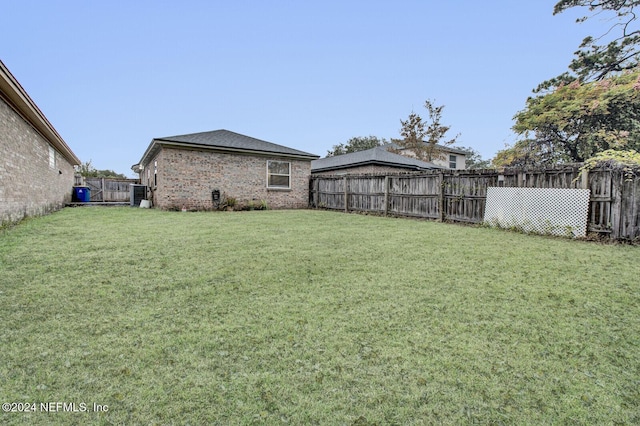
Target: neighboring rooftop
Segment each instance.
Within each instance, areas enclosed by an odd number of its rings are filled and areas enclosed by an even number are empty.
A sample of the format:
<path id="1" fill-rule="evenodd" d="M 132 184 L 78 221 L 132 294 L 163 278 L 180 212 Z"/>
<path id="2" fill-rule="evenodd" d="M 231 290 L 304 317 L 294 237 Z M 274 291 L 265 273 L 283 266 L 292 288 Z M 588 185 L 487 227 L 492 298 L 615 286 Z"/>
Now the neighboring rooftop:
<path id="1" fill-rule="evenodd" d="M 387 151 L 388 146 L 379 146 L 370 149 L 351 153 L 318 159 L 311 162 L 311 172 L 318 172 L 343 169 L 348 168 L 367 165 L 376 165 L 416 170 L 417 171 L 443 168 L 432 163 L 419 160 L 415 158 L 408 157 Z"/>
<path id="2" fill-rule="evenodd" d="M 181 147 L 201 147 L 204 149 L 212 149 L 221 151 L 250 153 L 259 154 L 275 154 L 284 156 L 312 160 L 320 157 L 317 155 L 269 142 L 223 129 L 219 130 L 156 138 L 154 138 L 141 159 L 139 164 L 144 163 L 146 159 L 154 153 L 161 145 Z"/>
<path id="3" fill-rule="evenodd" d="M 436 144 L 439 150 L 446 153 L 450 153 L 464 155 L 469 155 L 469 152 L 455 147 L 446 146 L 444 145 Z M 397 149 L 402 149 L 402 147 L 401 147 L 395 143 L 388 143 L 390 144 L 384 145 L 386 148 Z M 423 141 L 423 143 L 427 144 L 427 142 Z"/>

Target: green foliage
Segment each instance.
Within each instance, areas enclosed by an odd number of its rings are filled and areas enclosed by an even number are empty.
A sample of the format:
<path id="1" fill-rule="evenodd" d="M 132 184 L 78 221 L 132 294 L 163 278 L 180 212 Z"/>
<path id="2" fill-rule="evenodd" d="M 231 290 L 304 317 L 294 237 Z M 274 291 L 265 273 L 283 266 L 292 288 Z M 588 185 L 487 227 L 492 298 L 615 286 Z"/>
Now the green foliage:
<path id="1" fill-rule="evenodd" d="M 566 72 L 539 85 L 536 91 L 545 91 L 577 80 L 581 82 L 595 81 L 604 79 L 625 70 L 631 70 L 638 66 L 640 53 L 638 49 L 640 42 L 640 33 L 637 29 L 637 18 L 634 8 L 640 5 L 640 0 L 604 0 L 600 1 L 586 0 L 561 0 L 554 6 L 554 15 L 575 7 L 586 8 L 592 15 L 579 18 L 576 22 L 583 22 L 594 17 L 605 22 L 612 22 L 609 28 L 604 30 L 602 36 L 595 37 L 589 36 L 584 39 L 569 66 L 570 72 Z"/>
<path id="2" fill-rule="evenodd" d="M 581 172 L 590 170 L 599 166 L 622 169 L 624 171 L 626 179 L 632 179 L 640 170 L 640 153 L 634 150 L 606 150 L 592 157 L 586 161 L 584 165 L 580 168 Z"/>
<path id="3" fill-rule="evenodd" d="M 400 120 L 402 127 L 400 131 L 401 139 L 392 139 L 393 142 L 401 148 L 395 152 L 404 149 L 410 150 L 419 159 L 425 161 L 431 161 L 436 158 L 441 154 L 442 146 L 448 146 L 454 144 L 458 138 L 459 134 L 449 140 L 445 140 L 446 133 L 450 130 L 450 126 L 442 125 L 440 122 L 444 105 L 439 106 L 435 106 L 433 101 L 427 99 L 424 105 L 427 110 L 429 117 L 428 121 L 424 121 L 421 116 L 414 112 L 410 114 L 407 120 Z"/>
<path id="4" fill-rule="evenodd" d="M 237 201 L 235 197 L 229 196 L 225 193 L 222 194 L 222 199 L 220 205 L 220 209 L 223 210 L 232 210 L 236 207 L 237 203 Z"/>
<path id="5" fill-rule="evenodd" d="M 385 138 L 381 139 L 375 136 L 370 136 L 364 137 L 354 137 L 350 139 L 344 144 L 333 145 L 333 149 L 327 152 L 327 157 L 341 155 L 366 150 L 389 143 Z"/>
<path id="6" fill-rule="evenodd" d="M 610 149 L 640 149 L 640 70 L 637 69 L 599 81 L 581 84 L 577 81 L 559 87 L 547 94 L 529 98 L 525 109 L 515 116 L 514 131 L 525 138 L 497 155 L 494 164 L 507 165 L 549 165 L 566 162 L 582 162 L 600 152 Z"/>
<path id="7" fill-rule="evenodd" d="M 640 153 L 634 150 L 606 150 L 587 160 L 584 167 L 590 168 L 590 169 L 598 165 L 606 164 L 613 167 L 619 167 L 640 168 Z"/>
<path id="8" fill-rule="evenodd" d="M 497 168 L 510 167 L 541 167 L 556 164 L 569 162 L 569 158 L 559 150 L 556 150 L 554 145 L 550 143 L 540 143 L 534 139 L 523 139 L 518 141 L 512 146 L 508 146 L 504 149 L 497 152 L 495 157 L 491 161 L 492 166 Z"/>
<path id="9" fill-rule="evenodd" d="M 526 109 L 516 114 L 514 130 L 524 138 L 511 147 L 499 152 L 493 162 L 497 166 L 548 165 L 566 162 L 583 162 L 598 153 L 610 149 L 619 150 L 640 149 L 640 101 L 638 93 L 640 89 L 639 59 L 640 33 L 637 29 L 637 19 L 634 8 L 640 5 L 640 0 L 560 0 L 555 4 L 554 15 L 576 7 L 586 9 L 592 15 L 579 18 L 576 22 L 583 22 L 597 16 L 599 20 L 609 15 L 610 28 L 603 30 L 603 35 L 585 37 L 569 67 L 569 71 L 540 84 L 534 91 L 543 95 L 527 99 Z"/>
<path id="10" fill-rule="evenodd" d="M 127 179 L 127 176 L 108 169 L 101 170 L 97 170 L 92 164 L 91 160 L 89 160 L 79 165 L 81 166 L 76 166 L 76 172 L 85 177 L 113 178 L 122 179 Z"/>
<path id="11" fill-rule="evenodd" d="M 250 211 L 257 210 L 267 210 L 268 206 L 266 200 L 260 200 L 260 202 L 250 201 L 245 205 L 241 206 L 241 210 L 246 210 Z"/>
<path id="12" fill-rule="evenodd" d="M 470 147 L 456 147 L 456 148 L 467 152 L 465 159 L 465 169 L 486 169 L 491 168 L 491 160 L 483 160 L 481 154 L 476 150 Z"/>

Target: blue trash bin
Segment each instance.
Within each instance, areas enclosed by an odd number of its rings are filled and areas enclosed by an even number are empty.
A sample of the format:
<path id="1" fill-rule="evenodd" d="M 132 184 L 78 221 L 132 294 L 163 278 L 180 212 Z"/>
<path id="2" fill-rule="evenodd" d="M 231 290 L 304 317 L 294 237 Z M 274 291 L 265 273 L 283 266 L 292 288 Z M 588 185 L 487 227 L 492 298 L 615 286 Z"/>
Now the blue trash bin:
<path id="1" fill-rule="evenodd" d="M 77 186 L 78 187 L 74 187 L 73 198 L 75 202 L 90 202 L 90 188 Z"/>

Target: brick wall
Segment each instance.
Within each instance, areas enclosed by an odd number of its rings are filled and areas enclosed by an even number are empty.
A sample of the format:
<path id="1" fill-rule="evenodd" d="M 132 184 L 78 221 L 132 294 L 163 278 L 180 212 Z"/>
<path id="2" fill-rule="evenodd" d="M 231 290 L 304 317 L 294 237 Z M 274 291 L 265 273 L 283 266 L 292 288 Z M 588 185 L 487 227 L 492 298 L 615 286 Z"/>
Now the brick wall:
<path id="1" fill-rule="evenodd" d="M 45 214 L 63 207 L 65 202 L 70 201 L 74 182 L 74 167 L 59 153 L 55 151 L 55 167 L 50 167 L 49 150 L 50 144 L 0 97 L 0 224 L 17 222 L 26 216 L 35 216 Z"/>
<path id="2" fill-rule="evenodd" d="M 179 209 L 183 208 L 203 210 L 213 208 L 212 191 L 217 188 L 223 196 L 236 198 L 238 206 L 245 206 L 251 203 L 258 205 L 264 200 L 269 208 L 279 209 L 288 208 L 308 208 L 308 189 L 310 173 L 310 161 L 290 159 L 274 156 L 259 156 L 217 152 L 210 150 L 194 150 L 163 147 L 157 155 L 144 165 L 144 169 L 140 175 L 142 184 L 150 183 L 153 204 L 159 208 L 170 209 Z M 291 163 L 291 190 L 267 189 L 267 160 L 287 161 Z M 157 160 L 157 185 L 154 185 L 154 164 Z"/>

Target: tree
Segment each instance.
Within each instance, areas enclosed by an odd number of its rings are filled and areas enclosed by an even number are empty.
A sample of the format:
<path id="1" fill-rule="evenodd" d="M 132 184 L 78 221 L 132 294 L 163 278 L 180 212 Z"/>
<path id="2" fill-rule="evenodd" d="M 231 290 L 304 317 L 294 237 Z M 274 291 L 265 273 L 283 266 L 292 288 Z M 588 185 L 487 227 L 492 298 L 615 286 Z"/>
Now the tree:
<path id="1" fill-rule="evenodd" d="M 480 153 L 476 150 L 470 147 L 456 147 L 456 148 L 467 152 L 467 155 L 465 157 L 465 169 L 486 169 L 491 167 L 491 162 L 488 160 L 483 160 Z"/>
<path id="2" fill-rule="evenodd" d="M 387 144 L 387 140 L 383 138 L 381 139 L 375 136 L 368 136 L 366 137 L 354 137 L 350 139 L 344 144 L 333 145 L 333 149 L 327 152 L 327 157 L 335 156 L 369 149 Z"/>
<path id="3" fill-rule="evenodd" d="M 640 108 L 639 94 L 640 86 L 639 62 L 640 58 L 640 31 L 636 28 L 638 23 L 634 9 L 640 5 L 640 0 L 559 0 L 554 7 L 554 15 L 572 8 L 586 8 L 591 15 L 579 18 L 576 22 L 583 22 L 595 16 L 614 14 L 611 26 L 602 35 L 595 38 L 591 36 L 584 39 L 569 66 L 569 71 L 540 84 L 533 92 L 541 94 L 528 99 L 524 110 L 515 115 L 514 131 L 524 137 L 513 146 L 499 152 L 493 160 L 494 165 L 506 166 L 527 165 L 548 165 L 566 162 L 582 162 L 599 152 L 610 149 L 637 149 L 640 138 L 639 126 Z"/>
<path id="4" fill-rule="evenodd" d="M 444 140 L 446 133 L 450 130 L 450 126 L 442 125 L 440 122 L 444 105 L 440 106 L 435 106 L 431 100 L 425 100 L 425 107 L 429 115 L 429 121 L 425 122 L 419 115 L 414 112 L 410 114 L 407 120 L 400 120 L 402 127 L 400 131 L 401 139 L 391 139 L 400 148 L 393 151 L 409 150 L 419 159 L 425 161 L 431 161 L 441 155 L 442 147 L 454 144 L 459 136 L 459 134 L 449 140 Z"/>
<path id="5" fill-rule="evenodd" d="M 640 32 L 637 28 L 638 23 L 635 8 L 640 5 L 640 0 L 561 0 L 554 7 L 554 15 L 558 14 L 575 7 L 587 8 L 593 16 L 584 16 L 578 19 L 578 23 L 583 22 L 595 16 L 602 18 L 603 14 L 614 13 L 613 25 L 602 35 L 595 38 L 591 36 L 585 38 L 575 53 L 575 57 L 569 65 L 571 72 L 566 72 L 556 77 L 541 83 L 535 91 L 539 92 L 548 90 L 577 80 L 581 82 L 598 81 L 604 79 L 622 71 L 635 69 L 639 65 L 640 55 Z"/>
<path id="6" fill-rule="evenodd" d="M 76 167 L 76 172 L 85 177 L 113 178 L 122 179 L 127 179 L 127 177 L 123 174 L 116 173 L 115 171 L 107 169 L 103 170 L 97 170 L 92 164 L 91 160 L 89 160 Z"/>
<path id="7" fill-rule="evenodd" d="M 508 146 L 504 149 L 497 152 L 495 157 L 491 161 L 491 165 L 496 168 L 509 167 L 542 167 L 550 165 L 569 162 L 568 158 L 560 152 L 555 150 L 552 144 L 540 144 L 536 139 L 524 139 L 518 141 L 512 146 Z"/>
<path id="8" fill-rule="evenodd" d="M 601 80 L 582 84 L 576 80 L 567 85 L 562 85 L 553 91 L 543 96 L 533 97 L 527 100 L 526 108 L 515 116 L 514 131 L 525 138 L 512 147 L 498 153 L 495 160 L 503 166 L 514 165 L 547 165 L 569 162 L 583 162 L 599 152 L 610 149 L 640 149 L 640 68 L 631 72 L 627 72 Z"/>

